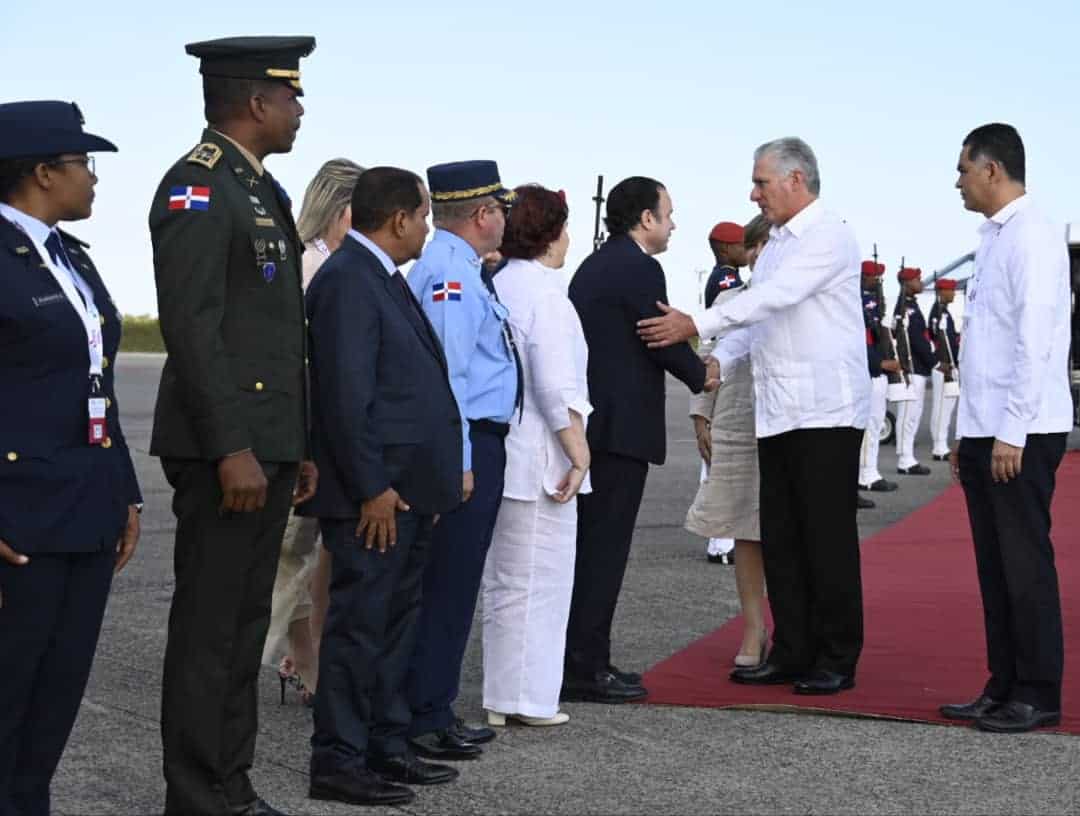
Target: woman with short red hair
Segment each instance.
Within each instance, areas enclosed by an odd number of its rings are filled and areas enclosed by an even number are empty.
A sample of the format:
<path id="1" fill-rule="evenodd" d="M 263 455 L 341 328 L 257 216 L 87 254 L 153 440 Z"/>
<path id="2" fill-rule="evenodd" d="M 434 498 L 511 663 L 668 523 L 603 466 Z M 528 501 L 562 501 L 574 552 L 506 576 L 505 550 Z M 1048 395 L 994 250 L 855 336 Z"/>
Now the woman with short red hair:
<path id="1" fill-rule="evenodd" d="M 591 462 L 584 428 L 590 411 L 586 381 L 587 347 L 578 315 L 567 295 L 567 280 L 561 272 L 569 244 L 565 196 L 533 184 L 517 188 L 518 197 L 509 215 L 500 252 L 507 261 L 494 280 L 498 295 L 510 312 L 509 323 L 521 355 L 525 386 L 523 411 L 506 438 L 505 488 L 483 577 L 483 630 L 484 702 L 490 725 L 504 725 L 508 717 L 522 724 L 536 726 L 561 725 L 570 718 L 558 709 L 567 623 L 573 586 L 577 518 L 576 493 L 589 492 L 588 469 Z"/>

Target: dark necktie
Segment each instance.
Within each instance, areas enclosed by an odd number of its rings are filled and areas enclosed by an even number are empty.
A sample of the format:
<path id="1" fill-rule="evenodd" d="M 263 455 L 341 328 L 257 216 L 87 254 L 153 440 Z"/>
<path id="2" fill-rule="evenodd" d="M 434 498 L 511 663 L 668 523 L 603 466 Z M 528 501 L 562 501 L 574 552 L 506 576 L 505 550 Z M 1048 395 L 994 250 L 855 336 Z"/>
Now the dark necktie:
<path id="1" fill-rule="evenodd" d="M 520 356 L 508 324 L 503 321 L 502 328 L 503 336 L 508 348 L 512 355 L 515 365 L 517 379 L 514 408 L 519 414 L 519 424 L 523 414 L 523 402 L 524 384 L 523 369 Z M 493 277 L 485 266 L 481 266 L 481 277 L 485 285 L 497 302 L 501 303 L 493 283 Z"/>
<path id="2" fill-rule="evenodd" d="M 45 243 L 45 247 L 53 263 L 62 268 L 70 275 L 74 284 L 75 281 L 74 266 L 70 260 L 57 232 L 51 231 L 48 238 Z M 77 284 L 75 288 L 80 297 L 85 303 L 85 299 L 79 286 Z"/>

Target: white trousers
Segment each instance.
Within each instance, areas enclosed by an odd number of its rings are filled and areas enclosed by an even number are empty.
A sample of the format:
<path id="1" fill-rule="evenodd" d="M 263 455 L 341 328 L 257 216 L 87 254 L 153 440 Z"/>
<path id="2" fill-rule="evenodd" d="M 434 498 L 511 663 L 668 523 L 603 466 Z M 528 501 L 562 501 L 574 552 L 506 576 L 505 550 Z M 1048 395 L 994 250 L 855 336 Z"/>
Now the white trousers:
<path id="1" fill-rule="evenodd" d="M 707 554 L 711 556 L 728 554 L 734 549 L 735 541 L 733 538 L 720 538 L 712 537 L 708 540 L 707 547 Z M 705 482 L 708 475 L 708 466 L 703 460 L 699 483 Z"/>
<path id="2" fill-rule="evenodd" d="M 486 559 L 482 585 L 483 707 L 501 713 L 550 718 L 558 712 L 564 664 L 565 645 L 574 575 L 577 520 L 577 499 L 562 505 L 543 495 L 535 502 L 503 498 L 497 517 L 492 544 Z"/>
<path id="3" fill-rule="evenodd" d="M 957 401 L 956 397 L 944 397 L 944 374 L 935 368 L 932 374 L 932 388 L 931 430 L 933 443 L 932 451 L 933 455 L 942 456 L 949 453 L 949 431 Z"/>
<path id="4" fill-rule="evenodd" d="M 898 403 L 897 414 L 897 443 L 898 469 L 907 469 L 919 463 L 914 455 L 915 438 L 921 421 L 924 408 L 927 378 L 923 375 L 911 374 L 910 379 L 915 399 Z"/>
<path id="5" fill-rule="evenodd" d="M 858 481 L 861 486 L 868 487 L 883 478 L 878 468 L 878 463 L 881 431 L 886 413 L 888 380 L 885 374 L 871 378 L 871 387 L 868 418 L 861 449 L 859 477 Z"/>

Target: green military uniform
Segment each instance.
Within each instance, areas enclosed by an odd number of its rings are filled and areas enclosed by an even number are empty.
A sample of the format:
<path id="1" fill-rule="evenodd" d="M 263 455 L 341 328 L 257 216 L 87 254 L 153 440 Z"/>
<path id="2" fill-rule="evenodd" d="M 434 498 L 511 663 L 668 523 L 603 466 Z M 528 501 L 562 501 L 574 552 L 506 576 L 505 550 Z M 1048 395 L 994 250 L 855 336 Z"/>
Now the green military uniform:
<path id="1" fill-rule="evenodd" d="M 257 727 L 257 683 L 278 558 L 300 463 L 307 449 L 306 335 L 301 274 L 302 247 L 286 195 L 257 159 L 221 133 L 208 128 L 199 144 L 168 169 L 154 196 L 149 217 L 161 327 L 168 355 L 158 394 L 151 445 L 175 491 L 173 506 L 177 519 L 175 562 L 176 584 L 170 615 L 162 691 L 162 723 L 167 814 L 218 814 L 232 812 L 264 812 L 249 779 Z M 188 52 L 203 58 L 202 73 L 214 76 L 287 78 L 299 89 L 297 62 L 314 47 L 311 38 L 242 38 L 188 46 Z M 250 513 L 218 512 L 223 497 L 216 466 L 224 456 L 250 449 L 261 463 L 268 482 L 265 508 Z M 274 53 L 275 46 L 292 43 L 293 53 Z"/>
<path id="2" fill-rule="evenodd" d="M 155 456 L 215 461 L 230 453 L 251 449 L 261 461 L 299 462 L 305 453 L 306 399 L 304 310 L 300 260 L 303 249 L 286 198 L 268 172 L 260 173 L 228 138 L 208 128 L 202 143 L 168 170 L 155 195 L 150 214 L 160 321 L 169 351 L 159 390 L 150 453 Z M 207 210 L 170 208 L 188 188 L 209 190 Z"/>

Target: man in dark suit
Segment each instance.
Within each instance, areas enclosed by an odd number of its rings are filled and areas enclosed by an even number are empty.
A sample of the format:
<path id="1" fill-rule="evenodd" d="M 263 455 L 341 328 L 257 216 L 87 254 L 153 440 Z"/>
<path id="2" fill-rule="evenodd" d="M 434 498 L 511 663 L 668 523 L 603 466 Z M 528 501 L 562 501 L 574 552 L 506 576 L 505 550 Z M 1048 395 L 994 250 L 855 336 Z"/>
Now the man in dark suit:
<path id="1" fill-rule="evenodd" d="M 592 456 L 592 494 L 580 496 L 574 586 L 568 627 L 562 700 L 620 703 L 646 696 L 639 674 L 620 671 L 612 665 L 610 655 L 611 628 L 650 462 L 662 465 L 666 457 L 665 374 L 669 371 L 696 393 L 718 382 L 719 370 L 710 371 L 687 343 L 659 350 L 648 350 L 636 335 L 637 320 L 658 315 L 657 301 L 667 302 L 665 272 L 653 256 L 666 250 L 673 227 L 670 195 L 657 180 L 633 176 L 617 184 L 608 194 L 606 224 L 610 238 L 581 264 L 571 283 L 568 293 L 580 316 L 589 349 L 588 386 L 594 413 L 590 416 L 587 435 Z"/>
<path id="2" fill-rule="evenodd" d="M 412 791 L 398 784 L 435 784 L 454 780 L 457 770 L 417 759 L 406 742 L 411 713 L 404 687 L 419 620 L 422 579 L 436 516 L 454 509 L 462 500 L 462 435 L 460 414 L 451 389 L 446 361 L 437 337 L 396 266 L 419 257 L 428 230 L 429 195 L 416 174 L 383 166 L 361 173 L 351 200 L 353 229 L 315 276 L 307 291 L 307 312 L 310 325 L 314 455 L 322 476 L 316 496 L 298 512 L 319 517 L 324 544 L 333 555 L 330 602 L 320 653 L 320 679 L 315 700 L 311 766 L 311 798 L 359 804 L 400 804 L 413 800 Z"/>
<path id="3" fill-rule="evenodd" d="M 303 249 L 284 192 L 261 164 L 266 154 L 290 152 L 302 116 L 298 63 L 315 45 L 311 37 L 251 37 L 191 44 L 186 51 L 201 59 L 208 126 L 199 145 L 166 172 L 151 206 L 150 223 L 161 326 L 168 355 L 158 394 L 151 445 L 175 491 L 173 506 L 177 519 L 175 564 L 176 584 L 170 615 L 162 691 L 162 729 L 167 813 L 194 816 L 233 812 L 255 816 L 276 812 L 257 797 L 249 779 L 257 728 L 256 684 L 269 620 L 273 584 L 289 507 L 313 494 L 318 473 L 307 459 L 305 332 L 300 260 Z"/>

